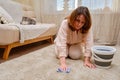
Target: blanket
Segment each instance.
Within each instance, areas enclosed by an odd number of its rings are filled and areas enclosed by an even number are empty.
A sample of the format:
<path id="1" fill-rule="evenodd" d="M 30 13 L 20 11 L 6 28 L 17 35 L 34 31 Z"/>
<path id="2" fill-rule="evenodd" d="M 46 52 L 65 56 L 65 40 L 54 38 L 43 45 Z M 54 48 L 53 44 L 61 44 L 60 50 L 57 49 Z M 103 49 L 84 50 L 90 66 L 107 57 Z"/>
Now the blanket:
<path id="1" fill-rule="evenodd" d="M 24 43 L 25 40 L 27 40 L 35 38 L 46 32 L 50 27 L 48 26 L 51 24 L 42 24 L 32 25 L 28 25 L 14 24 L 9 24 L 9 26 L 17 26 L 15 27 L 19 28 L 20 34 L 20 43 Z"/>

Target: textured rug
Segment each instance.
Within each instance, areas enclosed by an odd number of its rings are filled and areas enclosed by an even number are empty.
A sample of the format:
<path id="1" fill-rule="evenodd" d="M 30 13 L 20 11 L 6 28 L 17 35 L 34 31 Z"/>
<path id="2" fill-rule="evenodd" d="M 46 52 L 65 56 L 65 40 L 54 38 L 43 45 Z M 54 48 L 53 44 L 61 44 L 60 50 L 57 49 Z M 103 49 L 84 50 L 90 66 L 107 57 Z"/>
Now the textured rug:
<path id="1" fill-rule="evenodd" d="M 69 73 L 60 73 L 56 72 L 56 71 L 59 66 L 59 60 L 57 59 L 56 58 L 54 54 L 55 54 L 54 49 L 54 45 L 49 45 L 47 46 L 37 50 L 31 51 L 27 54 L 12 59 L 4 62 L 0 64 L 0 80 L 120 80 L 120 56 L 119 51 L 120 53 L 120 49 L 118 46 L 117 48 L 117 52 L 115 54 L 111 65 L 113 66 L 109 69 L 102 69 L 98 68 L 94 69 L 90 69 L 86 67 L 83 66 L 83 61 L 81 60 L 75 60 L 67 59 L 67 63 L 71 68 L 71 72 Z"/>

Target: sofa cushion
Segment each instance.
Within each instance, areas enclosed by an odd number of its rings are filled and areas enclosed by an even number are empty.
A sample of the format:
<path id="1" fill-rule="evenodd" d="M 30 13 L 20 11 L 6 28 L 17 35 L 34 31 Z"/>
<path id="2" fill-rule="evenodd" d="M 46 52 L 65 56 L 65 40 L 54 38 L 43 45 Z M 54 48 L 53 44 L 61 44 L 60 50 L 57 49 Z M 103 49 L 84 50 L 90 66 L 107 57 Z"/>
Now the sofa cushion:
<path id="1" fill-rule="evenodd" d="M 32 11 L 23 11 L 24 16 L 27 17 L 32 18 L 36 18 L 35 13 Z"/>
<path id="2" fill-rule="evenodd" d="M 23 11 L 23 16 L 26 17 L 32 18 L 32 19 L 36 20 L 36 16 L 34 10 L 31 6 L 27 5 L 22 5 Z"/>
<path id="3" fill-rule="evenodd" d="M 33 11 L 34 10 L 31 6 L 27 5 L 24 5 L 23 3 L 22 7 L 24 11 Z"/>
<path id="4" fill-rule="evenodd" d="M 11 17 L 7 11 L 0 6 L 0 21 L 2 24 L 13 23 L 14 23 L 14 21 L 12 17 Z"/>

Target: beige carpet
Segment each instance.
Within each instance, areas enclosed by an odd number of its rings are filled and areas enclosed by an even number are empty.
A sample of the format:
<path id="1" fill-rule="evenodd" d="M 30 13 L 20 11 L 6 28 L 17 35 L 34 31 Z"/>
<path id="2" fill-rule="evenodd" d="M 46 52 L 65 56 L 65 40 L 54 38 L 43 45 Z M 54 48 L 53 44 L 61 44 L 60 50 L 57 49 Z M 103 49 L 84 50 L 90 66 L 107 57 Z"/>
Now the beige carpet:
<path id="1" fill-rule="evenodd" d="M 98 68 L 94 69 L 90 69 L 83 66 L 83 61 L 79 60 L 73 60 L 67 59 L 67 63 L 71 68 L 71 72 L 69 73 L 57 73 L 56 70 L 59 66 L 59 60 L 55 58 L 54 53 L 54 45 L 48 45 L 48 46 L 32 51 L 28 51 L 30 52 L 26 54 L 9 60 L 1 63 L 0 66 L 0 80 L 120 80 L 120 48 L 118 47 L 117 46 L 117 51 L 115 55 L 112 63 L 112 67 L 109 69 L 100 69 Z"/>

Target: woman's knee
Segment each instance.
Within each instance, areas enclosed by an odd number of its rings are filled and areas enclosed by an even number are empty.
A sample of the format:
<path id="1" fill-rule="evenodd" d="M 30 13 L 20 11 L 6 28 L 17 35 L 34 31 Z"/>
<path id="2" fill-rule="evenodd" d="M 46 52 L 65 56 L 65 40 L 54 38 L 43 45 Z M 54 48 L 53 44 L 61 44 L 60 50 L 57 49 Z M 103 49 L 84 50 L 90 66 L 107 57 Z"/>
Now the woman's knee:
<path id="1" fill-rule="evenodd" d="M 71 47 L 70 45 L 69 52 L 69 57 L 72 59 L 80 59 L 82 56 L 82 47 L 81 49 L 80 45 L 72 45 Z"/>

